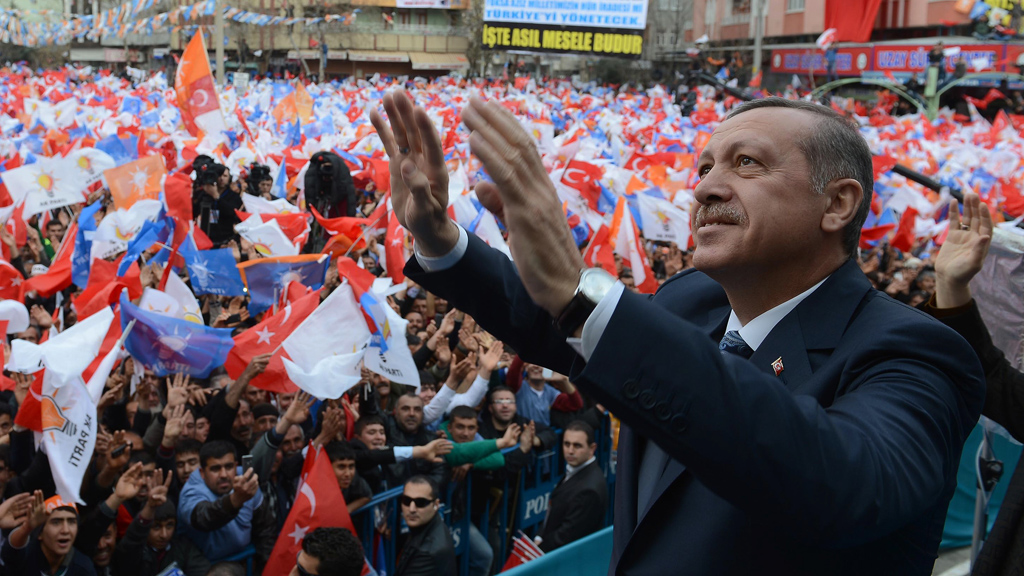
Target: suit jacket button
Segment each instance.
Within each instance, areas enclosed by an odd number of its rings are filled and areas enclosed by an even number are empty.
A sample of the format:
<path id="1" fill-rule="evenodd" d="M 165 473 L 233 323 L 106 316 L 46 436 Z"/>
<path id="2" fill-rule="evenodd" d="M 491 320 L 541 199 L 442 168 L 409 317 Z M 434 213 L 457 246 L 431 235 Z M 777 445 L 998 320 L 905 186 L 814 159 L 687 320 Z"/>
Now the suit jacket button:
<path id="1" fill-rule="evenodd" d="M 639 394 L 639 403 L 641 407 L 645 410 L 649 410 L 653 408 L 655 404 L 655 399 L 653 394 L 649 390 L 645 390 Z"/>
<path id="2" fill-rule="evenodd" d="M 654 412 L 656 417 L 661 421 L 665 422 L 669 420 L 671 416 L 672 412 L 667 403 L 663 402 L 660 402 L 656 404 Z"/>
<path id="3" fill-rule="evenodd" d="M 682 415 L 678 415 L 671 419 L 671 425 L 673 429 L 677 433 L 684 433 L 688 426 L 686 419 Z"/>
<path id="4" fill-rule="evenodd" d="M 625 381 L 623 385 L 623 394 L 627 400 L 634 400 L 639 396 L 640 392 L 638 384 L 635 380 L 630 379 Z"/>

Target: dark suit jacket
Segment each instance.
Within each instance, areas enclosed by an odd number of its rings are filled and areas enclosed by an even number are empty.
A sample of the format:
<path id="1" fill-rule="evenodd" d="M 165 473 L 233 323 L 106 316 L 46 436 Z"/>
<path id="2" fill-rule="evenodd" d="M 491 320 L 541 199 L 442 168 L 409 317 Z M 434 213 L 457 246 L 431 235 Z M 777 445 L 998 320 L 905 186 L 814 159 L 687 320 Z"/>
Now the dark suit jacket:
<path id="1" fill-rule="evenodd" d="M 1000 350 L 996 348 L 973 300 L 969 305 L 954 309 L 936 309 L 929 302 L 924 309 L 961 335 L 971 344 L 980 359 L 986 375 L 987 391 L 983 414 L 1004 427 L 1019 441 L 1024 440 L 1024 374 L 1013 367 Z M 1024 574 L 1024 458 L 1022 456 L 1010 481 L 996 520 L 974 565 L 972 573 L 976 576 L 1017 575 Z"/>
<path id="2" fill-rule="evenodd" d="M 435 514 L 434 518 L 426 525 L 412 530 L 399 556 L 395 571 L 395 576 L 428 576 L 453 575 L 457 573 L 457 568 L 454 544 L 451 535 L 443 521 L 440 514 Z"/>
<path id="3" fill-rule="evenodd" d="M 544 526 L 540 534 L 542 540 L 540 547 L 543 551 L 548 552 L 584 537 L 602 528 L 608 504 L 607 482 L 599 463 L 597 459 L 567 479 L 563 479 L 554 489 L 550 495 L 548 511 Z"/>
<path id="4" fill-rule="evenodd" d="M 578 356 L 552 326 L 551 316 L 532 302 L 510 261 L 471 234 L 466 255 L 450 270 L 427 274 L 412 259 L 405 274 L 467 313 L 526 360 L 563 373 L 625 423 L 619 439 L 611 574 L 869 574 L 928 575 L 932 568 L 964 440 L 980 415 L 984 394 L 983 376 L 975 354 L 961 337 L 928 316 L 873 290 L 855 262 L 849 261 L 775 326 L 749 361 L 717 351 L 730 311 L 723 289 L 706 275 L 689 269 L 666 282 L 652 299 L 626 291 L 619 301 L 589 363 Z M 644 438 L 652 439 L 672 457 L 645 510 L 637 510 L 637 477 Z M 778 358 L 784 367 L 777 376 L 772 365 Z"/>

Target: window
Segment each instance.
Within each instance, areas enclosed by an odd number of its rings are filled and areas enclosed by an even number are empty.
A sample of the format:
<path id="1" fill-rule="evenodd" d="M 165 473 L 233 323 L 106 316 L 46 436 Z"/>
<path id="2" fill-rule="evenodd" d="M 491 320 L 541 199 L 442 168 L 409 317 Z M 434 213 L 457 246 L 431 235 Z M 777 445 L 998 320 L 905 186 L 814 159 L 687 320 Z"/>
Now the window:
<path id="1" fill-rule="evenodd" d="M 787 12 L 800 12 L 804 11 L 805 7 L 805 0 L 787 0 Z"/>

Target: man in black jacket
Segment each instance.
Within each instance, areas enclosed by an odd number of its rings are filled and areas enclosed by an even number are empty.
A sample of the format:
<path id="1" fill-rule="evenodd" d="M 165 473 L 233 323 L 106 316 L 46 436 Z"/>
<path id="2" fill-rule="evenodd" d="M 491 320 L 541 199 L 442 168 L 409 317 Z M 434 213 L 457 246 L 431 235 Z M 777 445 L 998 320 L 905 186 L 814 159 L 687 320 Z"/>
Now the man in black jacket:
<path id="1" fill-rule="evenodd" d="M 539 547 L 547 553 L 597 531 L 603 526 L 608 504 L 607 483 L 595 454 L 597 448 L 593 428 L 584 422 L 578 420 L 572 422 L 565 428 L 562 444 L 563 453 L 566 461 L 566 474 L 550 495 L 548 511 L 540 536 Z"/>
<path id="2" fill-rule="evenodd" d="M 423 400 L 414 393 L 407 393 L 398 398 L 392 416 L 388 419 L 387 440 L 389 447 L 410 447 L 425 446 L 437 438 L 423 426 Z M 418 459 L 397 462 L 389 467 L 393 486 L 403 482 L 415 475 L 421 474 L 430 478 L 436 486 L 442 486 L 445 481 L 446 468 L 444 463 Z"/>
<path id="3" fill-rule="evenodd" d="M 434 484 L 427 476 L 415 475 L 406 482 L 400 501 L 402 515 L 410 529 L 410 534 L 397 561 L 395 576 L 432 576 L 446 574 L 453 574 L 457 571 L 454 545 L 451 535 L 438 512 L 440 504 Z"/>
<path id="4" fill-rule="evenodd" d="M 993 225 L 989 211 L 976 194 L 968 193 L 965 197 L 962 218 L 955 200 L 951 202 L 949 232 L 936 260 L 936 291 L 930 301 L 919 307 L 961 334 L 971 345 L 980 359 L 986 376 L 987 392 L 982 414 L 1002 426 L 1018 441 L 1024 440 L 1024 375 L 995 345 L 970 291 L 970 281 L 982 268 L 993 236 Z M 988 576 L 1016 574 L 1024 563 L 1024 542 L 1019 536 L 1024 525 L 1024 458 L 1021 458 L 1008 484 L 1002 505 L 991 531 L 974 564 L 972 573 L 976 576 Z"/>

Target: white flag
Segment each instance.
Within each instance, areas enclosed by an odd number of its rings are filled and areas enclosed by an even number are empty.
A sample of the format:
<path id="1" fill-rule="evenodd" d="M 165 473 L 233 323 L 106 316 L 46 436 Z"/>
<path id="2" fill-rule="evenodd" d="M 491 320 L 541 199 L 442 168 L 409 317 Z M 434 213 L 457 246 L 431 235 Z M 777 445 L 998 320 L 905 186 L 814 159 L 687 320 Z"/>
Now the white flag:
<path id="1" fill-rule="evenodd" d="M 689 241 L 690 231 L 689 217 L 686 212 L 666 200 L 657 198 L 640 192 L 637 196 L 640 216 L 644 237 L 650 240 L 674 242 L 684 251 Z"/>
<path id="2" fill-rule="evenodd" d="M 80 496 L 80 487 L 93 455 L 98 427 L 98 421 L 96 405 L 101 397 L 106 382 L 114 363 L 120 354 L 125 335 L 123 334 L 111 351 L 105 356 L 87 384 L 83 381 L 80 374 L 65 385 L 55 388 L 50 369 L 45 372 L 40 401 L 42 428 L 40 447 L 46 453 L 58 493 L 63 499 L 84 504 Z M 107 309 L 111 319 L 114 314 Z"/>
<path id="3" fill-rule="evenodd" d="M 245 211 L 254 214 L 281 214 L 298 213 L 299 209 L 294 205 L 283 199 L 267 200 L 263 198 L 246 193 L 241 194 Z"/>
<path id="4" fill-rule="evenodd" d="M 372 294 L 379 305 L 372 306 L 371 315 L 379 325 L 380 334 L 375 336 L 386 343 L 386 352 L 382 352 L 383 348 L 376 340 L 365 350 L 364 364 L 368 369 L 387 378 L 394 382 L 414 386 L 418 392 L 420 385 L 419 372 L 408 346 L 406 335 L 408 322 L 402 318 L 389 306 L 381 303 L 386 302 L 386 297 L 381 294 Z"/>
<path id="5" fill-rule="evenodd" d="M 99 311 L 41 344 L 35 344 L 22 340 L 15 340 L 12 344 L 11 360 L 7 368 L 12 371 L 30 374 L 37 372 L 41 368 L 46 368 L 46 379 L 55 390 L 73 381 L 81 379 L 81 374 L 95 359 L 114 318 L 114 313 L 108 306 Z"/>
<path id="6" fill-rule="evenodd" d="M 359 365 L 371 337 L 361 310 L 355 301 L 352 289 L 346 282 L 333 291 L 283 342 L 282 346 L 287 355 L 283 362 L 290 379 L 300 388 L 321 399 L 335 399 L 361 380 Z"/>
<path id="7" fill-rule="evenodd" d="M 69 163 L 77 169 L 79 175 L 83 180 L 84 185 L 87 187 L 102 179 L 103 172 L 116 167 L 116 162 L 110 155 L 103 151 L 95 148 L 83 148 L 70 153 L 65 159 Z"/>
<path id="8" fill-rule="evenodd" d="M 202 325 L 204 324 L 201 308 L 193 293 L 179 276 L 173 273 L 168 276 L 168 280 L 165 286 L 165 290 L 166 294 L 173 298 L 180 306 L 180 313 L 179 318 Z"/>
<path id="9" fill-rule="evenodd" d="M 93 236 L 90 259 L 107 259 L 125 251 L 129 242 L 141 228 L 146 220 L 155 219 L 162 208 L 162 203 L 158 200 L 144 199 L 136 202 L 128 209 L 119 209 L 106 215 L 98 226 Z"/>
<path id="10" fill-rule="evenodd" d="M 84 199 L 83 192 L 87 186 L 81 179 L 76 166 L 62 158 L 40 158 L 34 163 L 0 173 L 0 178 L 6 186 L 15 204 L 24 199 L 25 205 L 24 212 L 25 218 L 51 209 L 81 203 Z"/>
<path id="11" fill-rule="evenodd" d="M 264 223 L 259 215 L 254 214 L 241 223 L 235 226 L 235 230 L 245 239 L 253 244 L 256 252 L 265 257 L 290 256 L 298 255 L 299 249 L 284 233 L 276 220 L 272 219 Z"/>

